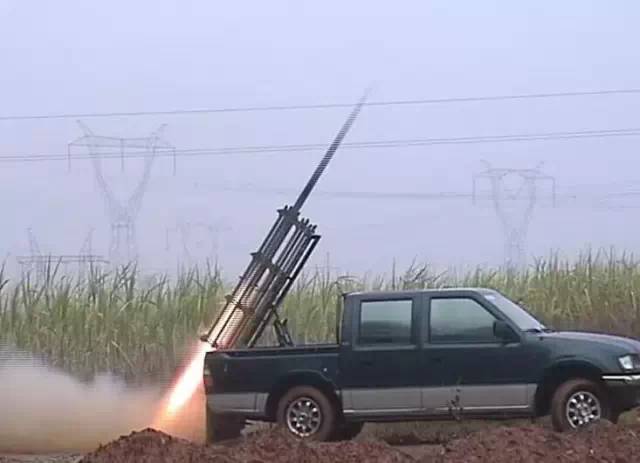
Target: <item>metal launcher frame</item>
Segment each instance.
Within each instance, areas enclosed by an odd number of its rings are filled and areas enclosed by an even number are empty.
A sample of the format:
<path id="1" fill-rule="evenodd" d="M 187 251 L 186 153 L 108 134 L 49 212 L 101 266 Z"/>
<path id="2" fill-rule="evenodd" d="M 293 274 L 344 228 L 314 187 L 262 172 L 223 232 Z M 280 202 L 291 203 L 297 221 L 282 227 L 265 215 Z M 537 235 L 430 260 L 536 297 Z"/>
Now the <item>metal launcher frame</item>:
<path id="1" fill-rule="evenodd" d="M 366 98 L 366 93 L 357 104 L 340 130 L 293 206 L 286 206 L 278 211 L 278 217 L 259 249 L 251 254 L 252 260 L 231 294 L 227 296 L 225 305 L 207 333 L 201 336 L 201 340 L 209 343 L 216 349 L 251 347 L 255 346 L 268 324 L 272 321 L 280 345 L 294 345 L 284 321 L 279 318 L 277 311 L 297 277 L 319 241 L 320 235 L 316 234 L 316 225 L 311 224 L 308 219 L 300 217 L 300 210 L 359 113 Z"/>

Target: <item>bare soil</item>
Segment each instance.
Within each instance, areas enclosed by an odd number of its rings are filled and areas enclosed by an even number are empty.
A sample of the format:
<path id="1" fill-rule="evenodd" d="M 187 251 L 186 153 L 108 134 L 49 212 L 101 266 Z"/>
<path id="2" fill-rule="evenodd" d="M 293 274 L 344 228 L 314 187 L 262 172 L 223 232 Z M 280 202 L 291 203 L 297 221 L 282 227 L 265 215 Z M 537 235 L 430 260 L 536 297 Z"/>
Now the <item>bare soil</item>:
<path id="1" fill-rule="evenodd" d="M 418 461 L 428 463 L 463 463 L 486 462 L 497 463 L 528 462 L 553 463 L 594 462 L 627 463 L 640 461 L 640 424 L 619 425 L 603 422 L 584 430 L 559 434 L 546 427 L 530 424 L 526 425 L 489 427 L 444 443 L 432 445 L 418 444 L 392 446 L 385 442 L 369 437 L 362 437 L 352 441 L 333 443 L 315 443 L 296 440 L 277 430 L 260 431 L 224 445 L 205 446 L 152 429 L 147 429 L 124 436 L 79 458 L 67 459 L 24 457 L 0 458 L 0 463 L 49 462 L 106 463 L 150 462 L 167 463 L 181 462 L 252 463 L 276 463 L 365 462 L 398 463 Z"/>
<path id="2" fill-rule="evenodd" d="M 454 463 L 493 462 L 491 463 L 525 462 L 555 463 L 562 462 L 604 462 L 628 463 L 640 461 L 640 426 L 617 426 L 604 421 L 585 430 L 565 433 L 557 433 L 541 427 L 532 425 L 519 427 L 502 427 L 474 434 L 464 439 L 457 439 L 445 445 L 442 456 L 432 461 Z"/>
<path id="3" fill-rule="evenodd" d="M 0 463 L 77 463 L 82 457 L 82 455 L 66 453 L 64 454 L 0 454 Z"/>
<path id="4" fill-rule="evenodd" d="M 146 429 L 121 438 L 85 456 L 79 463 L 124 463 L 133 462 L 148 463 L 155 462 L 170 463 L 185 462 L 224 463 L 249 462 L 292 463 L 302 462 L 309 463 L 335 461 L 360 463 L 364 461 L 374 461 L 382 463 L 391 463 L 411 461 L 410 457 L 385 443 L 377 441 L 351 441 L 328 444 L 311 443 L 294 439 L 277 430 L 264 432 L 225 445 L 203 446 L 150 429 Z"/>

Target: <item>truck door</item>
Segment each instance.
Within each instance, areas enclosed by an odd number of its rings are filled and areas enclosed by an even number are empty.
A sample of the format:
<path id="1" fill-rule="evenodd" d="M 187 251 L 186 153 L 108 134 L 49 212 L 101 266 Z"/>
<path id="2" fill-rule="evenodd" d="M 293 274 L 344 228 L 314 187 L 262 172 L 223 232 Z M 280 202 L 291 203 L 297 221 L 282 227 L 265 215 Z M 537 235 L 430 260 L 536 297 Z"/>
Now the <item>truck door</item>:
<path id="1" fill-rule="evenodd" d="M 351 329 L 347 339 L 342 344 L 341 364 L 343 407 L 346 415 L 353 414 L 369 416 L 400 415 L 413 415 L 422 413 L 420 366 L 419 320 L 421 300 L 416 296 L 396 296 L 369 298 L 354 296 L 349 300 Z"/>
<path id="2" fill-rule="evenodd" d="M 507 343 L 493 335 L 493 323 L 498 317 L 477 295 L 428 296 L 425 321 L 426 341 L 424 345 L 424 378 L 423 401 L 428 413 L 449 413 L 453 410 L 463 414 L 504 413 L 520 414 L 529 408 L 535 386 L 527 381 L 532 364 L 533 354 L 527 346 L 518 341 Z"/>

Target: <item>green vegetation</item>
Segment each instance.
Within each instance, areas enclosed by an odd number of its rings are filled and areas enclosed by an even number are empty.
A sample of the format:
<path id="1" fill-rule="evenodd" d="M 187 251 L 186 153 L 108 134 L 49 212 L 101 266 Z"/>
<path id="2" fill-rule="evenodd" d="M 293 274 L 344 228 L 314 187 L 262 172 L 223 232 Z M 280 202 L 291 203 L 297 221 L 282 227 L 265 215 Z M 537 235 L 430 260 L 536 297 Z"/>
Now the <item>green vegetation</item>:
<path id="1" fill-rule="evenodd" d="M 0 341 L 47 357 L 52 364 L 87 379 L 100 372 L 110 371 L 133 381 L 166 379 L 173 374 L 186 352 L 215 315 L 230 285 L 224 283 L 219 267 L 208 266 L 203 269 L 184 271 L 175 279 L 159 276 L 144 280 L 135 267 L 124 268 L 114 273 L 91 272 L 84 280 L 69 279 L 51 267 L 42 281 L 26 278 L 21 281 L 8 281 L 0 272 Z M 464 274 L 434 272 L 427 266 L 413 266 L 399 274 L 394 270 L 388 275 L 346 277 L 319 270 L 300 276 L 285 303 L 283 313 L 297 342 L 332 341 L 335 336 L 336 316 L 340 292 L 358 289 L 405 289 L 452 286 L 475 286 L 492 287 L 521 302 L 548 324 L 556 328 L 575 328 L 599 330 L 633 336 L 640 333 L 640 262 L 632 257 L 608 252 L 592 253 L 588 252 L 571 263 L 554 256 L 537 260 L 527 271 L 513 272 L 479 268 Z"/>

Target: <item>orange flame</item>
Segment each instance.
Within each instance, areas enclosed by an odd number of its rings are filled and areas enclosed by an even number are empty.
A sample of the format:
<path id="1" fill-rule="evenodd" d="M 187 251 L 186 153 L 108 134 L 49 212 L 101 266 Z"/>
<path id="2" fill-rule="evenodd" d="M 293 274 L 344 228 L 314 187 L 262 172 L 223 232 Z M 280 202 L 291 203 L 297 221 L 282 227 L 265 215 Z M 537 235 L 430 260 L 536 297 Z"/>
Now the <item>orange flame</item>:
<path id="1" fill-rule="evenodd" d="M 156 427 L 174 418 L 178 413 L 191 399 L 203 380 L 203 372 L 204 360 L 206 353 L 210 350 L 210 346 L 205 343 L 201 343 L 196 348 L 188 364 L 171 389 L 160 412 L 154 421 Z"/>

